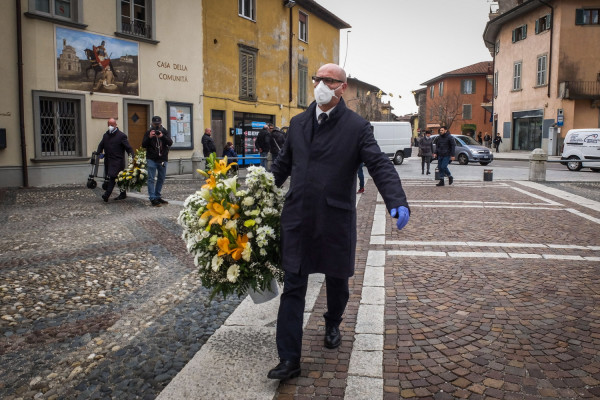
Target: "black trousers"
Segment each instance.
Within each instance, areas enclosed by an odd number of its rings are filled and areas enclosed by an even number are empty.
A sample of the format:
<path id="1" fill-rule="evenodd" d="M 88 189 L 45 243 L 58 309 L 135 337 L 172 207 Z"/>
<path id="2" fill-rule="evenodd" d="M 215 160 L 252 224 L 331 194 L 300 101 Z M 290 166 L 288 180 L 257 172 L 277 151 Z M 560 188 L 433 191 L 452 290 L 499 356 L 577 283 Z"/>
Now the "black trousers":
<path id="1" fill-rule="evenodd" d="M 301 355 L 305 301 L 308 282 L 308 275 L 290 273 L 286 271 L 284 278 L 284 286 L 280 301 L 277 321 L 276 340 L 278 352 L 280 360 L 285 360 L 299 362 Z M 327 325 L 339 326 L 349 298 L 348 278 L 335 278 L 326 276 L 327 310 L 324 316 Z"/>

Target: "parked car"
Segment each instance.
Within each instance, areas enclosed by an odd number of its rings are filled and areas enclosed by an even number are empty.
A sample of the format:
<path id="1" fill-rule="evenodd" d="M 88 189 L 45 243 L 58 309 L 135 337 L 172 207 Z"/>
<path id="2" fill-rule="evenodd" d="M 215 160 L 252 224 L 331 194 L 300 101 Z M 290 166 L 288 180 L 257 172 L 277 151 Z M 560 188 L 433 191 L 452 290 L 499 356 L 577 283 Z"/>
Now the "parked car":
<path id="1" fill-rule="evenodd" d="M 587 167 L 596 172 L 600 172 L 600 129 L 595 128 L 591 129 L 573 129 L 569 130 L 565 138 L 561 160 L 569 160 L 561 164 L 566 165 L 569 170 L 574 171 L 578 171 L 582 168 Z M 578 162 L 578 160 L 584 160 L 595 161 L 586 163 Z"/>
<path id="2" fill-rule="evenodd" d="M 478 162 L 484 166 L 493 161 L 493 154 L 490 149 L 479 144 L 476 140 L 469 136 L 465 135 L 453 135 L 456 144 L 454 157 L 461 165 L 465 165 L 471 162 Z M 434 153 L 435 151 L 435 146 L 438 139 L 439 135 L 432 135 L 434 147 Z"/>

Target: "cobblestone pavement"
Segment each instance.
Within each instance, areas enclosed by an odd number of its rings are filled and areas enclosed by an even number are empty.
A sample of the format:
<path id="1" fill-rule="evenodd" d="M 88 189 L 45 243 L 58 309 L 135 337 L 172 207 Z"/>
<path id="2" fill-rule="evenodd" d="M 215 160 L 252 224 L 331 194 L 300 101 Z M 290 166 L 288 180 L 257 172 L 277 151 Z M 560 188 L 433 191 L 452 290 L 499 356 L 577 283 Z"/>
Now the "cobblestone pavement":
<path id="1" fill-rule="evenodd" d="M 600 211 L 544 191 L 538 185 L 508 181 L 497 182 L 457 181 L 454 185 L 436 189 L 433 179 L 403 181 L 412 209 L 411 223 L 400 233 L 391 225 L 371 180 L 359 201 L 356 275 L 350 281 L 351 296 L 342 326 L 343 342 L 338 350 L 323 348 L 325 297 L 322 287 L 305 331 L 301 376 L 279 385 L 277 399 L 449 399 L 456 398 L 481 399 L 600 398 L 600 240 L 599 236 Z M 152 208 L 144 197 L 103 204 L 99 192 L 75 186 L 0 191 L 0 399 L 154 399 L 240 303 L 238 298 L 208 300 L 208 292 L 200 286 L 175 221 L 182 201 L 199 186 L 192 181 L 167 179 L 163 197 L 173 201 L 166 207 Z M 594 199 L 598 192 L 592 184 L 556 183 L 545 186 Z"/>
<path id="2" fill-rule="evenodd" d="M 237 298 L 207 300 L 210 294 L 199 285 L 192 259 L 188 256 L 175 221 L 181 206 L 174 204 L 159 208 L 150 207 L 147 199 L 135 198 L 104 203 L 100 197 L 101 191 L 72 186 L 50 188 L 7 190 L 0 191 L 0 359 L 0 399 L 153 399 L 195 354 L 240 302 Z M 198 187 L 191 181 L 167 180 L 163 193 L 165 198 L 182 201 Z"/>
<path id="3" fill-rule="evenodd" d="M 451 186 L 436 188 L 432 180 L 403 181 L 412 211 L 410 225 L 398 232 L 388 218 L 378 220 L 378 207 L 384 208 L 370 180 L 359 202 L 359 235 L 356 276 L 351 279 L 351 298 L 341 327 L 343 342 L 339 350 L 327 350 L 322 344 L 324 330 L 322 314 L 325 308 L 323 287 L 305 333 L 301 376 L 280 384 L 276 399 L 573 399 L 600 398 L 600 205 L 593 209 L 537 189 L 551 187 L 583 196 L 598 196 L 594 185 L 560 183 L 544 186 L 529 183 L 460 181 Z M 376 270 L 381 270 L 380 282 L 373 278 Z"/>

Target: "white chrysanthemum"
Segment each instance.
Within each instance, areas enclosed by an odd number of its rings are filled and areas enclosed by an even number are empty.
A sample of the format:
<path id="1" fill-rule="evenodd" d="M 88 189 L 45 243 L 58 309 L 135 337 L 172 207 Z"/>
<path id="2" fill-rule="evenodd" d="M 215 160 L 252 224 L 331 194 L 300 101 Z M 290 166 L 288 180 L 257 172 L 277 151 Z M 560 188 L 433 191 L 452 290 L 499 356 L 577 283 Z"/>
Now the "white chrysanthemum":
<path id="1" fill-rule="evenodd" d="M 225 229 L 230 230 L 232 230 L 236 228 L 237 226 L 237 224 L 236 220 L 229 220 L 225 225 Z"/>
<path id="2" fill-rule="evenodd" d="M 249 196 L 247 197 L 245 197 L 242 202 L 242 205 L 248 207 L 253 205 L 254 203 L 254 198 Z"/>
<path id="3" fill-rule="evenodd" d="M 212 267 L 213 271 L 217 272 L 219 268 L 223 263 L 224 262 L 223 258 L 222 258 L 217 255 L 215 255 L 212 260 Z"/>
<path id="4" fill-rule="evenodd" d="M 242 259 L 245 261 L 250 261 L 252 251 L 251 250 L 251 246 L 249 245 L 247 245 L 242 252 Z"/>
<path id="5" fill-rule="evenodd" d="M 259 251 L 259 252 L 261 256 L 265 256 L 267 255 L 267 251 L 265 249 L 261 248 Z"/>
<path id="6" fill-rule="evenodd" d="M 233 283 L 237 282 L 236 281 L 239 276 L 239 267 L 237 264 L 233 264 L 228 268 L 227 273 L 227 280 Z"/>

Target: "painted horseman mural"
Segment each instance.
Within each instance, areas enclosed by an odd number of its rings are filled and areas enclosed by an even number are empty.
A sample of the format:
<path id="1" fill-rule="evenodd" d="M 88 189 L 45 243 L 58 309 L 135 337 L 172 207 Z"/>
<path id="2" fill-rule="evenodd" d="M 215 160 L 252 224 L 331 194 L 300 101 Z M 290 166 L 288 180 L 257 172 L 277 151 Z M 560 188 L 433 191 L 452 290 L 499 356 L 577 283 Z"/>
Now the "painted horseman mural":
<path id="1" fill-rule="evenodd" d="M 88 60 L 91 61 L 91 65 L 86 70 L 86 75 L 89 79 L 89 74 L 90 70 L 94 70 L 94 77 L 92 85 L 94 90 L 98 90 L 102 87 L 108 90 L 118 89 L 115 83 L 115 78 L 117 78 L 117 74 L 108 55 L 107 56 L 104 39 L 99 46 L 92 46 L 92 50 L 88 49 L 84 49 Z M 98 79 L 98 74 L 101 73 L 100 81 Z"/>

